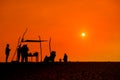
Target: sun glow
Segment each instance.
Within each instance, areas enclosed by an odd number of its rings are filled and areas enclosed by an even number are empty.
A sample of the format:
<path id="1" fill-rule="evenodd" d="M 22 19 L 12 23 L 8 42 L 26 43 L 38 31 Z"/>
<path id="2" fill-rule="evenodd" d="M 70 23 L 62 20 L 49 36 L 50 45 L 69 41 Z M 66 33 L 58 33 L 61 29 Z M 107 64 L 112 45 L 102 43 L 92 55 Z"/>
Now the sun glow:
<path id="1" fill-rule="evenodd" d="M 83 32 L 82 34 L 81 32 L 81 36 L 84 37 L 87 35 Z"/>

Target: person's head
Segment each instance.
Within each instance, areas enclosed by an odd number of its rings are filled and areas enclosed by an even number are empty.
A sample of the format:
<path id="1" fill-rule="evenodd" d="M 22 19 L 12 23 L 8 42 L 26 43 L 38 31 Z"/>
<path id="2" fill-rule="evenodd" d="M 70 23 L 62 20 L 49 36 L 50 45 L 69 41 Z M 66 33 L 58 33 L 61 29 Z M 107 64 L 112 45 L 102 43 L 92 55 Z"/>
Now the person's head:
<path id="1" fill-rule="evenodd" d="M 28 44 L 24 44 L 23 47 L 26 47 L 27 45 Z"/>
<path id="2" fill-rule="evenodd" d="M 27 47 L 27 44 L 25 44 L 25 47 Z"/>
<path id="3" fill-rule="evenodd" d="M 7 44 L 7 47 L 9 47 L 9 44 Z"/>
<path id="4" fill-rule="evenodd" d="M 21 47 L 21 43 L 20 45 L 17 47 Z"/>
<path id="5" fill-rule="evenodd" d="M 56 51 L 52 51 L 51 54 L 51 56 L 56 56 Z"/>

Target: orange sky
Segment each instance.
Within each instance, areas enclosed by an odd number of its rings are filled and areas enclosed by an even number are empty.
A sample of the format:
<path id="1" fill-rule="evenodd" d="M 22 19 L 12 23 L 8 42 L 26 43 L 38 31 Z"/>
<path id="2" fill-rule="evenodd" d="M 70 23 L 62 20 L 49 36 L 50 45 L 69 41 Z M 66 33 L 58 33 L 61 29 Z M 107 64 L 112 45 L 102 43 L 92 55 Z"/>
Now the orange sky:
<path id="1" fill-rule="evenodd" d="M 118 0 L 0 0 L 0 62 L 4 62 L 5 60 L 5 49 L 6 43 L 10 44 L 11 51 L 9 59 L 10 62 L 11 60 L 14 52 L 17 45 L 18 37 L 22 35 L 26 28 L 28 28 L 28 31 L 25 36 L 25 39 L 38 39 L 38 35 L 40 35 L 42 39 L 46 39 L 49 40 L 50 36 L 52 39 L 52 50 L 56 50 L 57 54 L 56 59 L 57 62 L 61 57 L 62 59 L 65 52 L 68 54 L 70 62 L 71 61 L 120 61 L 120 1 Z M 28 45 L 30 48 L 30 52 L 39 51 L 39 43 L 29 43 Z M 49 55 L 48 51 L 49 53 L 48 43 L 42 43 L 43 51 L 43 58 L 45 55 Z M 80 35 L 82 32 L 86 32 L 86 37 L 82 38 Z"/>

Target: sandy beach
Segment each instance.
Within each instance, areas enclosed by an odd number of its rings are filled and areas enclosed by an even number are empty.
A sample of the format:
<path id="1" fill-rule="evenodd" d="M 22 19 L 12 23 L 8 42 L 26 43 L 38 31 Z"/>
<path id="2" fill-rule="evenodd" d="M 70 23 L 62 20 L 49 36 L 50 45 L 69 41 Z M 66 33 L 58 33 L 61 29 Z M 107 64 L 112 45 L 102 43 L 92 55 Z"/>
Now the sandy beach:
<path id="1" fill-rule="evenodd" d="M 120 63 L 118 62 L 70 62 L 64 63 L 60 62 L 57 62 L 53 63 L 0 63 L 1 69 L 0 67 L 1 76 L 1 80 L 120 80 Z"/>

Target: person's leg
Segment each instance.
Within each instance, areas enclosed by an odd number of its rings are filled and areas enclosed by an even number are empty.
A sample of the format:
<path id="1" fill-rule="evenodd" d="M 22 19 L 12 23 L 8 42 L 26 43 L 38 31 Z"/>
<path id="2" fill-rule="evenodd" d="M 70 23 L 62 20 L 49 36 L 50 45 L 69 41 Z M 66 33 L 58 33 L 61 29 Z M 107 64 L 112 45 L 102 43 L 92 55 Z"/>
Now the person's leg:
<path id="1" fill-rule="evenodd" d="M 6 56 L 6 63 L 7 61 L 7 54 Z"/>
<path id="2" fill-rule="evenodd" d="M 8 53 L 6 56 L 6 62 L 8 62 Z"/>
<path id="3" fill-rule="evenodd" d="M 25 62 L 28 62 L 27 53 L 25 56 Z"/>
<path id="4" fill-rule="evenodd" d="M 18 63 L 20 60 L 20 53 L 18 53 Z"/>
<path id="5" fill-rule="evenodd" d="M 24 62 L 24 55 L 22 55 L 22 62 Z"/>

